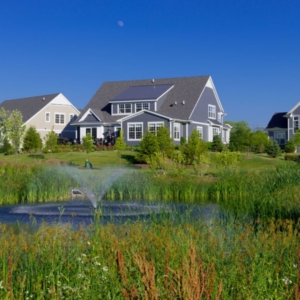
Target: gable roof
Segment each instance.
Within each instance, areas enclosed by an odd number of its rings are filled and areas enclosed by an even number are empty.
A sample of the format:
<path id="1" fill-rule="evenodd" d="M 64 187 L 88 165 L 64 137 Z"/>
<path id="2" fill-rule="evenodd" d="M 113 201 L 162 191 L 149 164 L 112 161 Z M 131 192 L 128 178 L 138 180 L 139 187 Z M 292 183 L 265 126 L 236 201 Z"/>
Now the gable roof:
<path id="1" fill-rule="evenodd" d="M 165 93 L 163 103 L 156 112 L 158 114 L 167 116 L 174 119 L 188 120 L 190 115 L 194 108 L 199 98 L 207 84 L 211 76 L 196 76 L 192 77 L 168 78 L 151 80 L 153 79 L 104 82 L 83 110 L 80 115 L 72 125 L 80 124 L 79 121 L 88 109 L 92 109 L 103 122 L 115 122 L 121 117 L 117 115 L 111 115 L 111 106 L 110 101 L 121 96 L 125 91 L 131 87 L 142 86 L 174 86 Z"/>
<path id="2" fill-rule="evenodd" d="M 286 116 L 290 116 L 300 105 L 300 102 L 298 102 L 290 111 L 286 113 Z"/>
<path id="3" fill-rule="evenodd" d="M 19 110 L 21 113 L 23 117 L 23 122 L 25 123 L 34 115 L 38 112 L 55 98 L 59 95 L 59 93 L 55 93 L 57 94 L 44 95 L 32 97 L 9 100 L 6 100 L 1 103 L 0 104 L 0 109 L 2 106 L 5 110 L 10 112 L 14 110 Z"/>
<path id="4" fill-rule="evenodd" d="M 284 116 L 288 113 L 284 112 L 279 112 L 281 113 L 274 113 L 274 114 L 268 124 L 266 128 L 267 129 L 287 129 L 287 118 Z"/>

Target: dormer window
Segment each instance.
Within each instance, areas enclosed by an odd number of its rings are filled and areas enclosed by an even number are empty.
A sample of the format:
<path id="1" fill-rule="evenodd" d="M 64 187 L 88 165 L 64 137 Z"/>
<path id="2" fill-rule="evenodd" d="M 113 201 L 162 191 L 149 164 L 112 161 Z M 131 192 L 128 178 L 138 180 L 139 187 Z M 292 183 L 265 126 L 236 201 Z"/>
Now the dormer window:
<path id="1" fill-rule="evenodd" d="M 149 110 L 149 103 L 137 103 L 136 106 L 136 112 L 138 112 L 142 110 Z"/>
<path id="2" fill-rule="evenodd" d="M 121 114 L 130 114 L 132 112 L 131 105 L 130 103 L 120 103 L 122 104 L 118 104 L 118 113 Z"/>
<path id="3" fill-rule="evenodd" d="M 215 119 L 216 119 L 216 107 L 212 105 L 208 105 L 208 118 Z"/>

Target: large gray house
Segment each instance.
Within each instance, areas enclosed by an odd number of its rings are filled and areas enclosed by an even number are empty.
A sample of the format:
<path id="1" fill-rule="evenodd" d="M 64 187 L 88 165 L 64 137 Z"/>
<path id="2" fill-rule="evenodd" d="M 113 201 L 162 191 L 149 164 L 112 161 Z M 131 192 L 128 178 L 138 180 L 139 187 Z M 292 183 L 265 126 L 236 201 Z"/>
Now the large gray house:
<path id="1" fill-rule="evenodd" d="M 140 142 L 144 133 L 148 130 L 155 134 L 159 127 L 164 126 L 170 130 L 170 135 L 176 144 L 180 142 L 181 137 L 188 139 L 192 131 L 196 129 L 201 137 L 206 141 L 212 141 L 214 135 L 219 135 L 224 143 L 228 143 L 229 141 L 231 126 L 223 123 L 223 119 L 225 112 L 219 98 L 211 77 L 209 76 L 197 76 L 193 77 L 137 80 L 109 82 L 104 82 L 83 110 L 79 116 L 72 124 L 77 127 L 76 134 L 77 141 L 81 142 L 83 137 L 88 133 L 92 135 L 94 139 L 103 140 L 112 137 L 117 137 L 120 129 L 124 131 L 124 139 L 128 145 L 135 145 Z"/>
<path id="2" fill-rule="evenodd" d="M 270 120 L 266 128 L 270 140 L 276 140 L 280 146 L 286 145 L 287 141 L 293 138 L 295 133 L 300 127 L 300 102 L 293 107 L 290 111 L 286 112 L 275 113 Z"/>

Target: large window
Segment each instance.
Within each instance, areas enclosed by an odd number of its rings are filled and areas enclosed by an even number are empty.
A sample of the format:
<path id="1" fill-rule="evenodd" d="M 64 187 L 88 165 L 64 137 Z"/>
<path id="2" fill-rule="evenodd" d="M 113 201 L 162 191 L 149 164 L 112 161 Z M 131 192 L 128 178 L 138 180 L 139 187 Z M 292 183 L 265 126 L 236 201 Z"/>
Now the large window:
<path id="1" fill-rule="evenodd" d="M 212 105 L 208 105 L 208 117 L 212 119 L 216 119 L 216 107 Z"/>
<path id="2" fill-rule="evenodd" d="M 299 116 L 295 116 L 294 115 L 293 120 L 294 134 L 299 128 Z"/>
<path id="3" fill-rule="evenodd" d="M 201 126 L 197 126 L 196 130 L 198 131 L 199 138 L 203 139 L 203 127 Z"/>
<path id="4" fill-rule="evenodd" d="M 173 134 L 174 140 L 180 140 L 180 124 L 178 123 L 174 123 L 174 128 L 173 126 L 174 131 Z"/>
<path id="5" fill-rule="evenodd" d="M 219 135 L 220 131 L 218 127 L 214 127 L 212 128 L 213 136 Z"/>
<path id="6" fill-rule="evenodd" d="M 63 114 L 55 114 L 55 124 L 64 124 L 65 122 L 65 115 Z"/>
<path id="7" fill-rule="evenodd" d="M 118 104 L 118 113 L 121 114 L 130 114 L 131 112 L 131 105 L 132 104 L 128 103 L 123 104 L 125 103 L 121 104 Z"/>
<path id="8" fill-rule="evenodd" d="M 159 128 L 163 126 L 163 122 L 148 122 L 148 128 L 150 132 L 156 135 L 157 135 L 157 132 L 158 128 Z"/>
<path id="9" fill-rule="evenodd" d="M 286 136 L 285 132 L 275 132 L 274 134 L 274 138 L 278 143 L 280 145 L 284 145 L 286 142 Z"/>
<path id="10" fill-rule="evenodd" d="M 142 139 L 143 125 L 142 123 L 128 123 L 128 140 L 140 140 Z"/>
<path id="11" fill-rule="evenodd" d="M 136 112 L 143 110 L 149 110 L 149 103 L 137 103 L 136 106 Z"/>

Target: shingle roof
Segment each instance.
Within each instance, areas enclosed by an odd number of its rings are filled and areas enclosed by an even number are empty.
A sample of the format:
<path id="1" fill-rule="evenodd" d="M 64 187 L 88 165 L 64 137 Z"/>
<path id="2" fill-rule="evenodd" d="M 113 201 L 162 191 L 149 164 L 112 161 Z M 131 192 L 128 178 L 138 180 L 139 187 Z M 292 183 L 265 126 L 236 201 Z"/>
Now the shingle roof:
<path id="1" fill-rule="evenodd" d="M 275 113 L 272 117 L 267 126 L 266 129 L 274 129 L 278 128 L 287 129 L 287 118 L 283 116 L 286 115 L 287 112 L 282 112 L 278 113 Z"/>
<path id="2" fill-rule="evenodd" d="M 10 112 L 17 109 L 18 110 L 22 113 L 24 123 L 26 122 L 34 115 L 50 102 L 57 96 L 59 95 L 59 93 L 55 93 L 57 94 L 44 95 L 32 97 L 9 100 L 6 100 L 1 103 L 0 104 L 0 109 L 2 106 L 5 110 Z"/>
<path id="3" fill-rule="evenodd" d="M 145 100 L 156 99 L 159 97 L 173 86 L 174 85 L 166 84 L 158 85 L 152 84 L 154 85 L 131 86 L 122 92 L 118 95 L 114 97 L 111 101 L 126 100 Z"/>
<path id="4" fill-rule="evenodd" d="M 168 91 L 164 100 L 157 113 L 176 119 L 188 120 L 190 115 L 196 104 L 210 76 L 195 76 L 193 77 L 169 78 L 152 80 L 152 79 L 109 82 L 104 82 L 83 110 L 81 114 L 75 122 L 78 122 L 81 116 L 90 108 L 95 112 L 98 111 L 99 113 L 98 117 L 104 122 L 114 122 L 121 117 L 119 116 L 111 116 L 111 104 L 108 102 L 122 93 L 127 89 L 133 86 L 148 86 L 150 87 L 154 85 L 175 85 L 172 89 Z M 182 103 L 183 99 L 185 101 L 185 105 L 174 105 L 175 102 Z"/>

